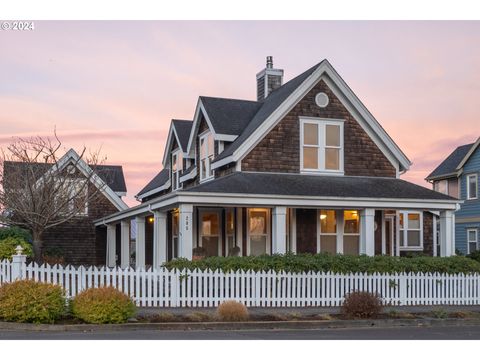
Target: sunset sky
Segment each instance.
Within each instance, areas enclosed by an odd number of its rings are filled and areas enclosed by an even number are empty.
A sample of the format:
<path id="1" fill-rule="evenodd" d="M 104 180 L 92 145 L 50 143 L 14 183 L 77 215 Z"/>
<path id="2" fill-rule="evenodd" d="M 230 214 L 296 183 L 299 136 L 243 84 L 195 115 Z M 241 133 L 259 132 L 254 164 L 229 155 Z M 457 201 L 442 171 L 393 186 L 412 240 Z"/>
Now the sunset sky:
<path id="1" fill-rule="evenodd" d="M 48 135 L 56 128 L 66 148 L 100 148 L 108 158 L 107 163 L 123 165 L 127 183 L 129 205 L 135 204 L 134 195 L 159 171 L 169 124 L 171 118 L 192 119 L 198 95 L 255 99 L 255 74 L 264 67 L 266 55 L 273 55 L 275 67 L 285 69 L 285 82 L 326 57 L 413 163 L 411 169 L 403 178 L 428 187 L 423 178 L 458 145 L 475 141 L 480 134 L 480 22 L 387 22 L 320 21 L 232 22 L 64 22 L 36 22 L 34 32 L 0 32 L 0 146 L 4 147 L 15 136 Z"/>

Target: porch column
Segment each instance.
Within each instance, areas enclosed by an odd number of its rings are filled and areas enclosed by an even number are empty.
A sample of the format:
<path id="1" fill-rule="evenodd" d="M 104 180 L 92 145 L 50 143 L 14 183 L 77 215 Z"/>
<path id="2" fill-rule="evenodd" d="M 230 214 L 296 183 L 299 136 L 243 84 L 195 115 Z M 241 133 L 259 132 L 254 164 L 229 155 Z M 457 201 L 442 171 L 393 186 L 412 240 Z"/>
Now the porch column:
<path id="1" fill-rule="evenodd" d="M 192 259 L 193 241 L 193 228 L 192 224 L 193 214 L 193 204 L 180 204 L 179 207 L 179 257 L 186 258 L 190 260 Z"/>
<path id="2" fill-rule="evenodd" d="M 344 210 L 337 210 L 336 213 L 337 238 L 336 245 L 336 253 L 339 254 L 343 254 L 344 250 Z"/>
<path id="3" fill-rule="evenodd" d="M 106 265 L 109 267 L 115 267 L 116 265 L 116 225 L 109 224 L 108 226 L 107 224 L 107 242 L 106 261 Z"/>
<path id="4" fill-rule="evenodd" d="M 160 267 L 167 259 L 167 212 L 156 211 L 154 212 L 153 235 L 153 267 L 156 268 Z"/>
<path id="5" fill-rule="evenodd" d="M 145 217 L 136 216 L 136 221 L 136 257 L 135 262 L 136 268 L 145 268 Z"/>
<path id="6" fill-rule="evenodd" d="M 455 223 L 454 212 L 451 210 L 440 211 L 440 256 L 445 257 L 454 255 L 455 243 Z"/>
<path id="7" fill-rule="evenodd" d="M 287 207 L 278 206 L 273 208 L 272 217 L 272 254 L 285 254 L 286 250 L 286 221 Z"/>
<path id="8" fill-rule="evenodd" d="M 130 263 L 129 264 L 130 256 L 130 226 L 129 221 L 121 221 L 121 268 L 124 269 L 128 267 L 129 267 Z"/>
<path id="9" fill-rule="evenodd" d="M 360 212 L 360 254 L 365 254 L 369 256 L 374 256 L 375 252 L 374 229 L 374 218 L 375 210 L 370 208 L 366 208 Z"/>

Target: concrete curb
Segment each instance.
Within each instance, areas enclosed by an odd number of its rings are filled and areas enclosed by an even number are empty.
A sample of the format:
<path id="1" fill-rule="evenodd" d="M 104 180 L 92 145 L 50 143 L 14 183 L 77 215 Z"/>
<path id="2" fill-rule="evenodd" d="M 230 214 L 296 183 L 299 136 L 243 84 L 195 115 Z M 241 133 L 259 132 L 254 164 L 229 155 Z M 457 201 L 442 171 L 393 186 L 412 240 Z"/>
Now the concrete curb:
<path id="1" fill-rule="evenodd" d="M 108 324 L 103 325 L 87 324 L 59 325 L 0 322 L 0 330 L 15 331 L 44 331 L 81 332 L 137 330 L 180 330 L 184 331 L 191 330 L 257 330 L 274 329 L 297 330 L 340 328 L 374 327 L 385 328 L 407 326 L 425 327 L 434 326 L 469 326 L 480 325 L 480 319 L 372 319 L 370 320 L 318 320 L 296 321 L 262 321 L 240 322 L 193 322 L 163 323 L 142 323 Z"/>

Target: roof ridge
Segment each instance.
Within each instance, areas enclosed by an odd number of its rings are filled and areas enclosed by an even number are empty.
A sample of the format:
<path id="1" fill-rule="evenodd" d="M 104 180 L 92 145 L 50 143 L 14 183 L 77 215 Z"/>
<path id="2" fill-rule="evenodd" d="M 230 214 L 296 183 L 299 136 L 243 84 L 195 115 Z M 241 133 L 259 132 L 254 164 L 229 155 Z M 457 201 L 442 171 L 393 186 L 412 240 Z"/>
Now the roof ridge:
<path id="1" fill-rule="evenodd" d="M 204 99 L 215 99 L 222 100 L 239 101 L 256 103 L 262 103 L 259 101 L 245 99 L 231 98 L 230 98 L 214 96 L 208 96 L 200 95 L 199 98 Z"/>

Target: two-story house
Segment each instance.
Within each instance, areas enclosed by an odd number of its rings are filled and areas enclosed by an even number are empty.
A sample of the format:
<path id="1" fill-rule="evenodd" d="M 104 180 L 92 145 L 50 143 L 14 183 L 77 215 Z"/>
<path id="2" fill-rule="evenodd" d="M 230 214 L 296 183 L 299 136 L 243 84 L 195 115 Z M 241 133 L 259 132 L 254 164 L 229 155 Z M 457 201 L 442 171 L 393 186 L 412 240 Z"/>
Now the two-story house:
<path id="1" fill-rule="evenodd" d="M 106 238 L 105 227 L 94 226 L 94 220 L 129 208 L 121 197 L 126 195 L 126 186 L 122 166 L 101 164 L 90 165 L 74 150 L 70 148 L 55 164 L 42 162 L 31 163 L 8 161 L 3 162 L 3 185 L 12 189 L 18 187 L 20 191 L 26 191 L 32 180 L 38 181 L 45 176 L 64 177 L 69 177 L 73 184 L 78 183 L 83 189 L 83 196 L 76 195 L 69 200 L 71 206 L 79 205 L 82 209 L 67 221 L 62 221 L 62 216 L 58 215 L 58 224 L 47 228 L 42 235 L 43 245 L 42 254 L 54 253 L 68 264 L 79 265 L 99 265 L 105 263 L 106 249 Z M 27 179 L 25 183 L 18 182 L 18 178 Z M 36 198 L 27 196 L 25 202 Z M 86 181 L 90 181 L 87 186 L 82 186 Z M 40 209 L 39 214 L 46 215 Z M 13 217 L 16 212 L 12 210 Z M 117 239 L 120 243 L 120 235 Z"/>
<path id="2" fill-rule="evenodd" d="M 425 180 L 431 182 L 435 191 L 463 200 L 459 210 L 455 212 L 455 231 L 456 247 L 462 254 L 468 254 L 475 250 L 480 250 L 480 204 L 479 191 L 480 163 L 480 138 L 474 143 L 467 144 L 457 147 Z"/>
<path id="3" fill-rule="evenodd" d="M 326 59 L 283 84 L 284 71 L 273 67 L 272 58 L 268 56 L 266 67 L 256 75 L 257 101 L 199 96 L 192 120 L 172 120 L 163 158 L 163 169 L 136 195 L 142 204 L 98 220 L 97 226 L 107 226 L 107 264 L 114 267 L 116 254 L 123 268 L 129 265 L 129 227 L 132 220 L 136 220 L 136 263 L 140 266 L 149 265 L 158 266 L 171 258 L 182 257 L 191 259 L 193 255 L 218 256 L 243 256 L 291 252 L 302 253 L 385 254 L 398 256 L 407 252 L 420 252 L 431 255 L 439 241 L 443 257 L 454 252 L 454 224 L 453 217 L 458 201 L 451 197 L 399 179 L 411 166 L 410 161 L 339 75 Z M 439 212 L 443 238 L 436 240 L 436 219 L 431 213 Z M 121 246 L 115 248 L 116 224 L 121 224 Z"/>

